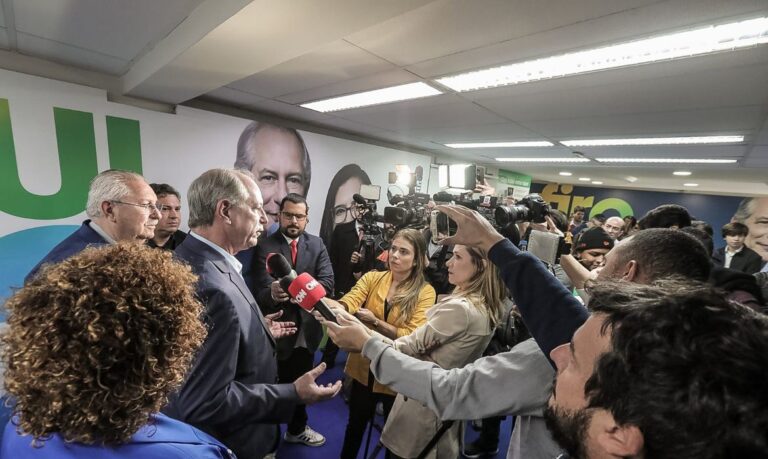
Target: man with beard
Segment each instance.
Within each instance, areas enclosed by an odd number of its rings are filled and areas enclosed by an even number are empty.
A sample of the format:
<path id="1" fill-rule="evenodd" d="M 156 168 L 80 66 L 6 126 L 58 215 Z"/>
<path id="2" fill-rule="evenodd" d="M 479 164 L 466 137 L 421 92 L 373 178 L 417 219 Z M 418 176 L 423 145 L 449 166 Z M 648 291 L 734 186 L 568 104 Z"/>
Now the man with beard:
<path id="1" fill-rule="evenodd" d="M 395 351 L 375 335 L 371 336 L 344 314 L 339 325 L 328 324 L 329 334 L 342 349 L 361 352 L 371 360 L 371 370 L 378 381 L 404 395 L 423 402 L 445 420 L 475 418 L 504 414 L 517 416 L 507 459 L 552 459 L 554 449 L 543 425 L 542 413 L 551 388 L 547 381 L 553 376 L 554 362 L 546 360 L 550 352 L 561 344 L 570 342 L 574 332 L 587 320 L 588 312 L 547 270 L 543 264 L 531 255 L 520 251 L 502 237 L 478 214 L 463 207 L 439 207 L 460 224 L 457 236 L 448 239 L 446 243 L 465 241 L 477 246 L 491 249 L 490 257 L 502 270 L 503 277 L 534 336 L 539 341 L 527 340 L 507 352 L 479 359 L 461 369 L 444 370 L 429 362 L 421 362 Z M 709 272 L 708 254 L 702 245 L 691 236 L 672 229 L 649 229 L 641 232 L 609 253 L 599 278 L 622 280 L 628 283 L 649 283 L 668 277 L 677 276 L 693 282 L 706 280 Z"/>
<path id="2" fill-rule="evenodd" d="M 594 288 L 593 317 L 566 290 L 545 277 L 540 263 L 508 242 L 476 212 L 453 206 L 439 207 L 458 223 L 457 234 L 443 242 L 472 245 L 489 250 L 489 257 L 498 267 L 529 329 L 542 350 L 556 362 L 559 378 L 551 404 L 556 436 L 575 457 L 705 457 L 766 457 L 768 422 L 764 413 L 768 399 L 761 385 L 768 346 L 766 319 L 739 305 L 728 302 L 720 294 L 692 281 L 705 281 L 709 270 L 704 247 L 688 234 L 668 229 L 651 229 L 639 232 L 633 239 L 609 253 L 599 277 L 647 283 L 666 278 L 658 273 L 674 270 L 689 271 L 688 280 L 655 293 L 623 283 L 608 285 L 603 293 Z M 643 253 L 649 246 L 661 251 L 663 258 Z M 697 254 L 695 259 L 679 256 L 684 249 Z"/>
<path id="3" fill-rule="evenodd" d="M 282 254 L 289 262 L 297 273 L 309 273 L 325 288 L 326 292 L 333 292 L 334 278 L 332 266 L 324 244 L 320 238 L 306 233 L 305 229 L 308 222 L 308 205 L 305 198 L 298 194 L 289 193 L 281 200 L 279 208 L 279 230 L 266 238 L 257 245 L 252 269 L 257 300 L 264 314 L 282 312 L 282 319 L 294 322 L 298 330 L 295 335 L 284 338 L 277 343 L 278 375 L 280 381 L 292 381 L 306 372 L 312 369 L 314 353 L 317 349 L 323 336 L 322 327 L 312 316 L 290 300 L 289 296 L 280 286 L 279 282 L 268 274 L 266 268 L 266 258 L 271 253 Z M 297 405 L 283 438 L 290 443 L 299 443 L 309 446 L 322 446 L 326 439 L 307 425 L 307 414 L 305 405 Z"/>

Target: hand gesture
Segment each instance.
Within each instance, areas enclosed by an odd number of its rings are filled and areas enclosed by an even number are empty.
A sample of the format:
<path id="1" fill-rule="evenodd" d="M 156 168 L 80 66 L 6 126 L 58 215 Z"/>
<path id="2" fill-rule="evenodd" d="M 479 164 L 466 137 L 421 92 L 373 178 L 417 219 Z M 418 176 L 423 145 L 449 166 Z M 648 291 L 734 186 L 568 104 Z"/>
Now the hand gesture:
<path id="1" fill-rule="evenodd" d="M 372 331 L 360 322 L 352 317 L 348 314 L 337 314 L 338 324 L 331 322 L 325 322 L 329 336 L 338 347 L 348 352 L 361 352 L 363 347 L 372 334 Z"/>
<path id="2" fill-rule="evenodd" d="M 482 248 L 487 251 L 495 244 L 505 238 L 495 230 L 489 221 L 484 218 L 477 212 L 461 206 L 451 205 L 441 205 L 436 207 L 457 223 L 457 230 L 456 234 L 440 241 L 441 245 L 453 245 L 458 244 Z"/>
<path id="3" fill-rule="evenodd" d="M 265 316 L 265 319 L 273 338 L 277 339 L 292 335 L 296 333 L 297 329 L 294 322 L 288 321 L 280 322 L 276 320 L 283 315 L 283 311 L 282 310 L 275 313 L 271 314 Z"/>
<path id="4" fill-rule="evenodd" d="M 273 300 L 277 302 L 284 302 L 289 300 L 290 296 L 283 290 L 278 281 L 274 281 L 270 286 L 271 294 Z"/>
<path id="5" fill-rule="evenodd" d="M 360 308 L 354 315 L 364 323 L 372 325 L 379 320 L 370 310 L 364 308 Z"/>
<path id="6" fill-rule="evenodd" d="M 325 371 L 326 366 L 325 362 L 320 364 L 294 381 L 294 386 L 299 397 L 302 403 L 307 405 L 332 398 L 339 392 L 342 386 L 341 380 L 334 383 L 325 385 L 318 385 L 315 380 Z"/>
<path id="7" fill-rule="evenodd" d="M 355 251 L 353 252 L 352 252 L 350 260 L 352 264 L 356 264 L 359 262 L 361 255 L 359 252 Z"/>

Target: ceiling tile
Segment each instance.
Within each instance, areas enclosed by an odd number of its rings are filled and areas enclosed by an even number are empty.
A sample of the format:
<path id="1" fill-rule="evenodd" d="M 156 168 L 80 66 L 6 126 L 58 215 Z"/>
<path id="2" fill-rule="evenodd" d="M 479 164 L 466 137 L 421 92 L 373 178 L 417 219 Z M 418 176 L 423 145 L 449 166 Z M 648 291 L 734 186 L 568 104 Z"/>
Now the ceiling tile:
<path id="1" fill-rule="evenodd" d="M 497 124 L 507 121 L 469 102 L 462 102 L 458 103 L 429 105 L 418 105 L 396 104 L 356 109 L 339 112 L 337 116 L 385 129 L 396 131 L 406 132 L 412 129 L 422 129 L 440 127 L 467 126 L 470 122 L 477 125 L 486 124 Z"/>
<path id="2" fill-rule="evenodd" d="M 633 8 L 654 2 L 656 0 L 636 0 L 632 1 L 594 0 L 575 2 L 566 2 L 555 0 L 522 0 L 511 2 L 507 0 L 477 0 L 470 2 L 459 0 L 438 1 L 347 37 L 350 41 L 398 65 L 406 65 L 485 46 L 604 15 L 612 14 L 627 8 Z"/>
<path id="3" fill-rule="evenodd" d="M 439 144 L 469 142 L 479 142 L 541 140 L 541 136 L 527 129 L 512 123 L 504 123 L 500 124 L 473 125 L 452 127 L 439 127 L 423 129 L 409 129 L 409 134 L 417 138 L 428 140 Z"/>
<path id="4" fill-rule="evenodd" d="M 601 15 L 599 10 L 583 8 L 582 2 L 567 2 L 566 7 L 582 8 L 584 12 L 588 12 L 581 21 L 569 21 L 561 27 L 542 29 L 536 34 L 518 34 L 516 38 L 494 44 L 469 48 L 465 51 L 448 54 L 435 53 L 422 61 L 411 63 L 407 69 L 422 77 L 428 78 L 493 66 L 640 38 L 698 26 L 702 24 L 727 21 L 731 18 L 758 17 L 768 13 L 768 8 L 764 0 L 734 0 L 726 2 L 714 0 L 674 0 L 658 2 L 644 2 L 646 6 L 627 9 L 621 13 Z M 541 21 L 540 16 L 548 16 L 548 10 L 537 6 L 529 16 L 521 16 L 526 20 Z M 463 34 L 469 34 L 473 29 L 467 28 Z M 375 48 L 362 47 L 376 52 Z M 422 40 L 432 40 L 429 35 Z M 616 4 L 625 2 L 612 2 Z"/>
<path id="5" fill-rule="evenodd" d="M 6 27 L 6 25 L 4 13 L 4 9 L 0 4 L 0 27 Z"/>
<path id="6" fill-rule="evenodd" d="M 112 75 L 118 75 L 122 73 L 128 64 L 126 60 L 58 42 L 45 39 L 23 33 L 17 32 L 17 48 L 20 53 L 46 59 L 52 61 L 74 66 L 83 69 L 96 71 Z"/>
<path id="7" fill-rule="evenodd" d="M 605 116 L 595 116 L 527 122 L 523 126 L 553 138 L 592 138 L 609 137 L 674 135 L 681 132 L 694 133 L 737 132 L 751 131 L 762 120 L 764 107 L 757 105 L 740 107 L 732 107 L 702 110 Z"/>
<path id="8" fill-rule="evenodd" d="M 3 28 L 0 28 L 0 48 L 9 49 L 9 42 L 8 40 L 7 29 Z"/>
<path id="9" fill-rule="evenodd" d="M 583 88 L 576 90 L 572 89 L 474 100 L 479 104 L 514 121 L 523 122 L 534 120 L 558 119 L 634 113 L 674 111 L 753 104 L 755 101 L 768 100 L 768 65 L 762 65 L 674 76 Z"/>
<path id="10" fill-rule="evenodd" d="M 768 167 L 768 146 L 759 146 L 752 149 L 749 156 L 744 163 L 744 167 Z M 768 182 L 768 176 L 764 176 L 764 181 Z"/>
<path id="11" fill-rule="evenodd" d="M 190 12 L 203 0 L 164 0 L 160 2 L 153 0 L 73 0 L 52 2 L 48 0 L 5 0 L 13 2 L 16 28 L 20 32 L 122 59 L 126 61 L 134 59 L 148 46 L 162 39 L 187 17 Z M 54 58 L 56 54 L 40 56 Z"/>
<path id="12" fill-rule="evenodd" d="M 228 86 L 270 98 L 290 93 L 294 93 L 345 81 L 363 76 L 379 73 L 395 69 L 393 65 L 343 40 L 339 40 L 314 51 L 241 80 L 230 84 Z"/>

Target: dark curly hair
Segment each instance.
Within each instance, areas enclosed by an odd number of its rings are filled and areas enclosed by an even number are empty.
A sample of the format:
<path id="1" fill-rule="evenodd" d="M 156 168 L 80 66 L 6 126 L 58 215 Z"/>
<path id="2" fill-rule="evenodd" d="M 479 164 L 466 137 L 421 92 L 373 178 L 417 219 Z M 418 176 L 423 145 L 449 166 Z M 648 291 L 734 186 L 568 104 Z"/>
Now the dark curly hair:
<path id="1" fill-rule="evenodd" d="M 181 384 L 196 351 L 207 333 L 200 318 L 204 307 L 195 297 L 194 285 L 197 278 L 187 266 L 173 260 L 170 252 L 158 251 L 137 243 L 122 243 L 98 248 L 89 248 L 63 262 L 48 266 L 7 301 L 9 327 L 2 337 L 6 390 L 15 400 L 14 412 L 20 432 L 33 436 L 37 445 L 57 432 L 64 440 L 89 444 L 113 445 L 127 442 L 166 402 L 168 394 Z"/>
<path id="2" fill-rule="evenodd" d="M 768 392 L 764 389 L 768 376 L 768 317 L 726 299 L 722 292 L 689 280 L 666 280 L 651 286 L 623 283 L 601 283 L 592 287 L 590 305 L 593 312 L 605 316 L 603 331 L 611 330 L 611 349 L 599 358 L 593 374 L 584 387 L 589 406 L 609 410 L 619 425 L 636 425 L 644 435 L 644 458 L 768 458 Z"/>

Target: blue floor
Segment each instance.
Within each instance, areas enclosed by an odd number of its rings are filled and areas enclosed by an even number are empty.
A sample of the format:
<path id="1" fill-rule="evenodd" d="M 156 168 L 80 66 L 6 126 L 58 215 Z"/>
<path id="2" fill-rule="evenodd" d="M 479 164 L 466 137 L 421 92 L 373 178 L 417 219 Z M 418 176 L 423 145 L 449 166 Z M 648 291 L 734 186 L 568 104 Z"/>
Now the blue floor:
<path id="1" fill-rule="evenodd" d="M 340 394 L 331 400 L 313 405 L 308 408 L 309 425 L 315 430 L 323 434 L 326 438 L 326 443 L 320 447 L 310 447 L 282 442 L 277 454 L 279 459 L 322 459 L 337 458 L 341 450 L 348 413 L 348 409 Z M 346 359 L 346 353 L 340 351 L 335 368 L 326 371 L 318 380 L 322 383 L 328 383 L 343 379 L 343 370 Z M 487 457 L 505 458 L 512 424 L 509 417 L 501 425 L 499 452 L 496 456 Z M 468 427 L 465 439 L 467 444 L 477 438 L 478 433 Z M 378 441 L 378 431 L 374 431 L 370 443 L 369 458 Z M 358 458 L 364 458 L 363 453 L 365 446 L 365 442 L 359 451 Z M 377 424 L 383 425 L 381 417 L 377 417 Z M 376 457 L 383 458 L 384 454 L 382 450 Z M 316 363 L 320 358 L 320 352 L 316 356 Z M 281 430 L 285 430 L 284 424 Z"/>

